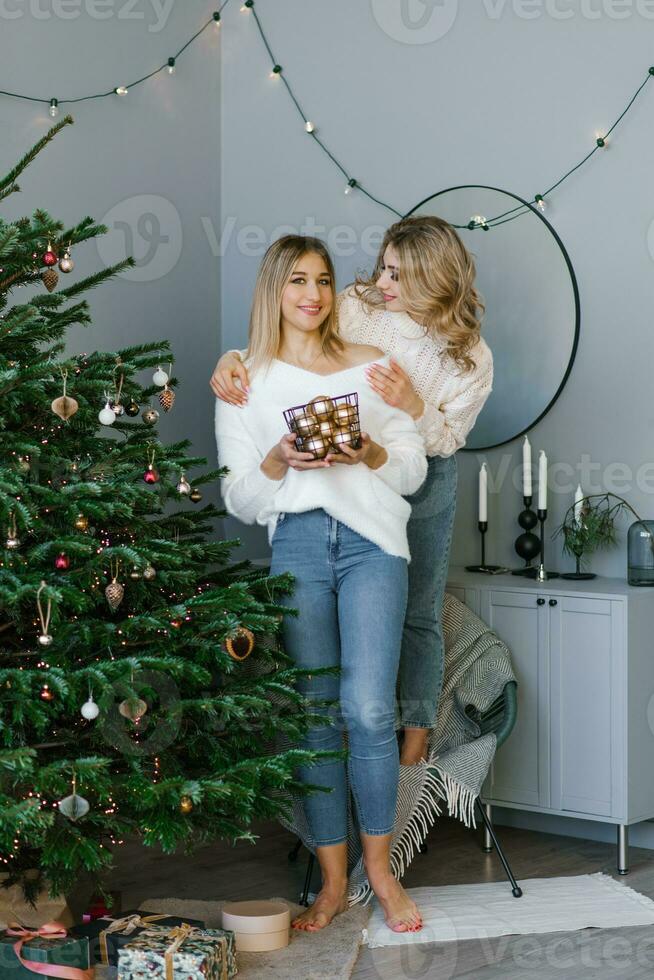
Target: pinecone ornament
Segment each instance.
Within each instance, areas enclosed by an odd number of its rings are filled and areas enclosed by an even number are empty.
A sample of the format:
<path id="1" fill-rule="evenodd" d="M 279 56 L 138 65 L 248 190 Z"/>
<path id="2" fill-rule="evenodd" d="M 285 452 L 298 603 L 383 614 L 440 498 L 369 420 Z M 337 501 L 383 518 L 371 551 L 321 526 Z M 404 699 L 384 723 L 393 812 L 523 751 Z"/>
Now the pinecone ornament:
<path id="1" fill-rule="evenodd" d="M 110 584 L 105 588 L 105 593 L 109 606 L 112 611 L 116 611 L 122 602 L 124 595 L 124 586 L 114 578 Z"/>
<path id="2" fill-rule="evenodd" d="M 175 392 L 166 385 L 159 394 L 159 401 L 162 408 L 167 413 L 173 406 L 175 399 Z"/>
<path id="3" fill-rule="evenodd" d="M 51 292 L 55 289 L 59 280 L 59 275 L 53 268 L 49 268 L 42 274 L 41 278 L 47 290 Z"/>

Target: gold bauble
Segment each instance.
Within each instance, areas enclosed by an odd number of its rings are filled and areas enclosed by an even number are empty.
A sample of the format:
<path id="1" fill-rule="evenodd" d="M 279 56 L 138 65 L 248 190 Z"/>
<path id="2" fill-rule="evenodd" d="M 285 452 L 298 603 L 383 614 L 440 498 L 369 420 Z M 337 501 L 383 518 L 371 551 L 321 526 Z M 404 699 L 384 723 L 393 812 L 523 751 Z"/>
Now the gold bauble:
<path id="1" fill-rule="evenodd" d="M 62 396 L 55 399 L 51 404 L 51 408 L 54 413 L 63 420 L 66 421 L 79 410 L 78 402 L 74 398 L 67 396 Z"/>
<path id="2" fill-rule="evenodd" d="M 333 416 L 335 424 L 340 427 L 345 427 L 350 425 L 357 421 L 358 413 L 356 406 L 348 403 L 342 403 L 335 406 Z"/>
<path id="3" fill-rule="evenodd" d="M 105 595 L 111 611 L 116 611 L 122 602 L 124 595 L 124 586 L 115 579 L 105 588 Z"/>
<path id="4" fill-rule="evenodd" d="M 88 530 L 89 523 L 88 519 L 84 514 L 79 514 L 75 520 L 74 525 L 77 530 L 84 531 Z"/>
<path id="5" fill-rule="evenodd" d="M 306 407 L 306 413 L 315 415 L 318 420 L 321 421 L 331 418 L 334 410 L 334 402 L 329 396 L 319 395 L 314 398 Z"/>
<path id="6" fill-rule="evenodd" d="M 255 644 L 255 638 L 253 633 L 245 627 L 239 627 L 237 633 L 236 637 L 225 639 L 225 647 L 230 656 L 237 661 L 243 661 L 251 654 Z"/>
<path id="7" fill-rule="evenodd" d="M 153 580 L 156 576 L 156 571 L 154 567 L 149 563 L 143 571 L 143 578 L 147 581 Z"/>
<path id="8" fill-rule="evenodd" d="M 179 808 L 181 813 L 187 815 L 191 813 L 193 809 L 194 805 L 192 799 L 188 796 L 184 796 L 180 799 Z"/>
<path id="9" fill-rule="evenodd" d="M 197 488 L 193 488 L 189 495 L 190 500 L 195 503 L 199 502 L 202 498 L 202 494 Z"/>
<path id="10" fill-rule="evenodd" d="M 356 437 L 349 428 L 337 428 L 334 432 L 332 439 L 333 446 L 336 451 L 340 451 L 340 447 L 344 445 L 354 447 L 356 439 Z"/>
<path id="11" fill-rule="evenodd" d="M 314 435 L 302 440 L 302 452 L 312 453 L 315 459 L 322 459 L 328 454 L 329 448 L 329 444 L 319 435 Z"/>
<path id="12" fill-rule="evenodd" d="M 137 723 L 146 713 L 148 709 L 147 703 L 138 697 L 128 698 L 121 702 L 118 709 L 120 714 L 132 722 Z"/>
<path id="13" fill-rule="evenodd" d="M 292 425 L 293 429 L 302 439 L 318 433 L 320 424 L 317 418 L 312 413 L 306 413 L 296 416 L 293 420 Z"/>

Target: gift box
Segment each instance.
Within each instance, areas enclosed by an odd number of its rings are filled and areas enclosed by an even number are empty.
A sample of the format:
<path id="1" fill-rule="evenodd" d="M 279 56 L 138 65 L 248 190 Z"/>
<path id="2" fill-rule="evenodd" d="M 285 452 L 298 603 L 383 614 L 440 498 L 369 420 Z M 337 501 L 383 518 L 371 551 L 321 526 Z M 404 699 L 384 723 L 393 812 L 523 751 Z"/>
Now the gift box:
<path id="1" fill-rule="evenodd" d="M 70 931 L 72 935 L 86 938 L 89 942 L 91 962 L 99 962 L 104 965 L 117 966 L 120 948 L 137 937 L 142 931 L 154 925 L 172 928 L 186 924 L 199 929 L 204 928 L 204 921 L 163 914 L 136 911 L 127 912 L 119 918 L 105 917 L 73 927 Z"/>
<path id="2" fill-rule="evenodd" d="M 359 447 L 361 433 L 357 392 L 333 397 L 322 395 L 315 396 L 309 403 L 284 410 L 284 416 L 289 429 L 296 437 L 295 444 L 298 452 L 311 452 L 316 460 L 323 458 L 329 453 L 341 453 L 343 444 L 355 449 Z"/>
<path id="3" fill-rule="evenodd" d="M 290 913 L 288 906 L 279 902 L 269 901 L 250 900 L 226 903 L 222 909 L 222 926 L 234 933 L 236 951 L 259 952 L 281 949 L 289 945 Z"/>
<path id="4" fill-rule="evenodd" d="M 57 978 L 61 976 L 75 980 L 92 980 L 93 971 L 90 967 L 89 943 L 86 938 L 68 935 L 65 928 L 59 923 L 50 923 L 37 929 L 33 929 L 11 924 L 8 929 L 0 934 L 0 977 L 7 980 L 34 980 L 35 976 L 44 972 L 42 968 L 44 964 L 48 964 L 48 976 Z M 57 967 L 66 968 L 58 972 Z M 30 963 L 35 969 L 29 969 Z"/>
<path id="5" fill-rule="evenodd" d="M 229 980 L 238 974 L 234 951 L 234 935 L 231 931 L 219 929 L 195 929 L 187 925 L 169 929 L 159 926 L 152 926 L 121 948 L 119 953 L 117 980 L 200 980 Z"/>

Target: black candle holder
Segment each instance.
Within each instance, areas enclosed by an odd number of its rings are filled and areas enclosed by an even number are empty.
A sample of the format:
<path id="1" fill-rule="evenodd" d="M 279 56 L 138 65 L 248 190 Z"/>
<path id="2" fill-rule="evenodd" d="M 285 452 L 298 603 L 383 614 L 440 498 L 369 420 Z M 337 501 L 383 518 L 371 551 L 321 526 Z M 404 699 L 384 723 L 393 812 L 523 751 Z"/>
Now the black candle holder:
<path id="1" fill-rule="evenodd" d="M 499 565 L 487 564 L 485 558 L 485 537 L 488 527 L 488 521 L 478 521 L 478 527 L 481 537 L 481 563 L 477 565 L 466 566 L 466 570 L 472 572 L 479 572 L 492 574 L 509 570 L 504 567 Z"/>
<path id="2" fill-rule="evenodd" d="M 537 515 L 540 525 L 540 563 L 537 569 L 532 567 L 530 576 L 541 582 L 560 577 L 558 572 L 547 571 L 545 565 L 545 532 L 544 528 L 547 515 L 547 510 L 538 508 Z"/>
<path id="3" fill-rule="evenodd" d="M 523 530 L 514 543 L 514 547 L 517 553 L 525 562 L 525 567 L 512 571 L 513 575 L 527 576 L 534 574 L 535 570 L 532 562 L 540 553 L 541 549 L 540 538 L 532 532 L 539 522 L 536 514 L 531 508 L 532 496 L 523 496 L 524 509 L 518 517 L 518 522 Z"/>

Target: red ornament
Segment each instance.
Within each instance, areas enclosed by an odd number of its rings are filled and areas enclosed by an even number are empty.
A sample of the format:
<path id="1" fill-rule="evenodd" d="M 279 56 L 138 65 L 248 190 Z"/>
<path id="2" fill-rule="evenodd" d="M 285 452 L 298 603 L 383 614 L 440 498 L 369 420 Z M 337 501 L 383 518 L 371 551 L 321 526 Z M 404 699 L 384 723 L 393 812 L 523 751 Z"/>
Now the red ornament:
<path id="1" fill-rule="evenodd" d="M 63 551 L 55 558 L 55 568 L 58 570 L 67 570 L 70 566 L 70 559 Z"/>
<path id="2" fill-rule="evenodd" d="M 48 249 L 44 254 L 42 259 L 43 263 L 47 266 L 54 266 L 58 261 L 58 257 L 52 249 L 50 245 L 48 245 Z"/>
<path id="3" fill-rule="evenodd" d="M 171 624 L 174 628 L 178 628 L 182 626 L 183 620 L 180 618 L 176 618 L 172 620 L 171 619 Z"/>
<path id="4" fill-rule="evenodd" d="M 152 464 L 149 464 L 148 468 L 145 472 L 143 476 L 144 481 L 149 484 L 154 484 L 158 482 L 160 478 L 159 474 Z"/>

